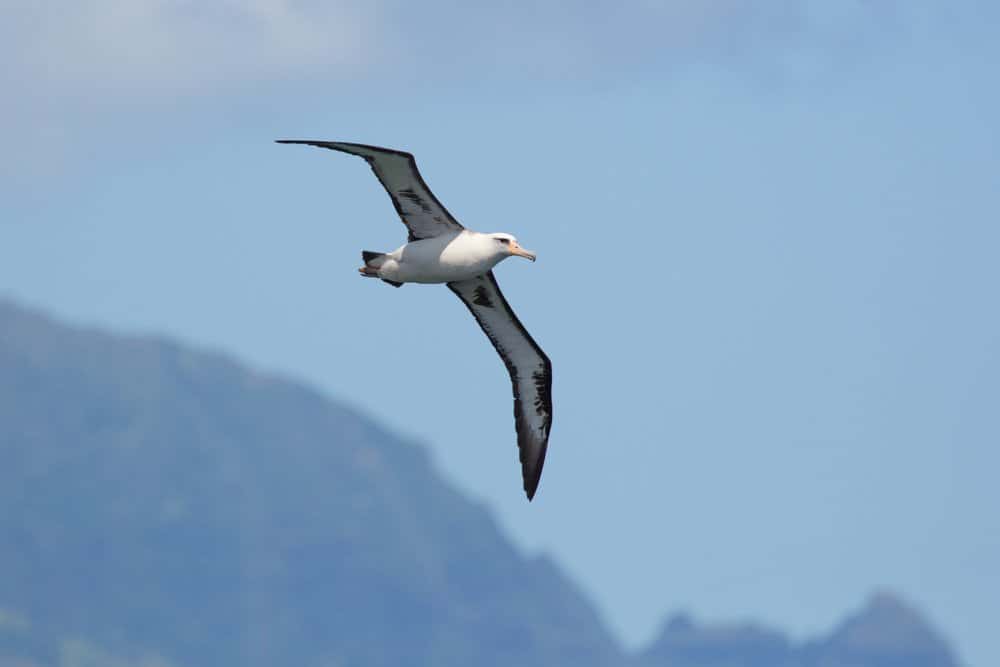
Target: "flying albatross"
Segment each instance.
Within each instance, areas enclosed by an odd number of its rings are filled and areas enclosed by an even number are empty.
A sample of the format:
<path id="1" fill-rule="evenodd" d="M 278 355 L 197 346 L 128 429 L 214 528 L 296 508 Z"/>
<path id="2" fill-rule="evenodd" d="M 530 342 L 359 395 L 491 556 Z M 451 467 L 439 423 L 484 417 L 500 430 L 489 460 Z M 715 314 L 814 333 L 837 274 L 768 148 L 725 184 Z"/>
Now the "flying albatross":
<path id="1" fill-rule="evenodd" d="M 535 254 L 522 248 L 515 237 L 506 233 L 481 233 L 466 229 L 441 204 L 421 177 L 411 153 L 361 144 L 306 140 L 277 140 L 284 144 L 304 144 L 360 156 L 366 160 L 388 194 L 400 218 L 409 231 L 407 243 L 392 252 L 384 253 L 362 251 L 364 266 L 358 269 L 363 277 L 377 278 L 398 288 L 407 283 L 445 283 L 465 304 L 497 351 L 507 368 L 513 385 L 515 424 L 525 492 L 530 502 L 536 492 L 544 462 L 552 418 L 550 361 L 521 323 L 499 289 L 492 268 L 502 260 L 515 255 L 535 261 Z"/>

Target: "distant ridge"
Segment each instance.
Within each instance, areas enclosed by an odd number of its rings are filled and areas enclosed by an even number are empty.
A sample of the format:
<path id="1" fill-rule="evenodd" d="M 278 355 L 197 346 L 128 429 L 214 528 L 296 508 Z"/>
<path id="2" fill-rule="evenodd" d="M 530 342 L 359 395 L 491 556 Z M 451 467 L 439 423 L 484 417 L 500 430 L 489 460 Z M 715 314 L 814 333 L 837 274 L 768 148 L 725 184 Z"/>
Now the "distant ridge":
<path id="1" fill-rule="evenodd" d="M 488 512 L 439 478 L 425 451 L 303 385 L 252 372 L 227 357 L 152 338 L 124 337 L 59 324 L 37 312 L 0 301 L 0 667 L 394 666 L 398 665 L 712 667 L 956 667 L 953 651 L 913 609 L 890 594 L 879 594 L 825 638 L 795 646 L 782 633 L 752 625 L 699 625 L 684 615 L 674 617 L 647 649 L 634 656 L 623 653 L 593 607 L 552 560 L 525 557 L 507 541 Z"/>
<path id="2" fill-rule="evenodd" d="M 847 618 L 826 638 L 806 645 L 801 651 L 807 665 L 875 665 L 891 667 L 958 667 L 959 663 L 953 651 L 947 643 L 914 608 L 892 593 L 881 592 L 872 596 L 861 610 Z"/>
<path id="3" fill-rule="evenodd" d="M 666 622 L 660 635 L 638 658 L 643 667 L 667 667 L 959 667 L 959 663 L 950 647 L 919 613 L 894 594 L 883 592 L 872 596 L 860 611 L 850 616 L 827 637 L 798 644 L 793 643 L 783 634 L 751 623 L 701 626 L 684 614 L 675 615 Z"/>

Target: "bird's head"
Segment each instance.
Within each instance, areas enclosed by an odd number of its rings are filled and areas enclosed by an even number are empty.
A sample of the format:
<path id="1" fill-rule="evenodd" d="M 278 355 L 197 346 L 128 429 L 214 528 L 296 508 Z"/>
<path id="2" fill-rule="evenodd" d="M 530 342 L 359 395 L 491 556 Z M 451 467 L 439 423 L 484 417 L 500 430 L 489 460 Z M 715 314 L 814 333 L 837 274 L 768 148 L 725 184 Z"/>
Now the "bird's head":
<path id="1" fill-rule="evenodd" d="M 503 255 L 510 256 L 515 255 L 526 258 L 532 261 L 536 261 L 536 254 L 523 248 L 519 245 L 517 240 L 513 235 L 505 233 L 493 233 L 488 235 L 494 239 L 500 250 Z"/>

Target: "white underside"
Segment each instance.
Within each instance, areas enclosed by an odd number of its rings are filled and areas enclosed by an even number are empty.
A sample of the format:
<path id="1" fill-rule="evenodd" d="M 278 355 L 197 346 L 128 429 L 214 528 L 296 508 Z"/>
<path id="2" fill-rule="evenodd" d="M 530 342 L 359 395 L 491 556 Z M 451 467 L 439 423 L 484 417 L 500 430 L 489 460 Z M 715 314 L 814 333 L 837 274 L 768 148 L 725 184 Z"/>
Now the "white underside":
<path id="1" fill-rule="evenodd" d="M 443 283 L 470 279 L 484 274 L 494 267 L 497 263 L 508 256 L 491 236 L 468 230 L 411 242 L 385 255 L 378 267 L 379 278 L 400 282 L 431 283 Z"/>

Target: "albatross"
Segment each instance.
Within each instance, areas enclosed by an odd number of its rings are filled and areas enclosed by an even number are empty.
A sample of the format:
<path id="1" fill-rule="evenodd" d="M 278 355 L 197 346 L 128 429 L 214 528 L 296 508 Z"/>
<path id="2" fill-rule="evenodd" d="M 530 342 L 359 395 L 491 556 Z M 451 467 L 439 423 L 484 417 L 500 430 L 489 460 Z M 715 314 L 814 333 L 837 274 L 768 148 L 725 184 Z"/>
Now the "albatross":
<path id="1" fill-rule="evenodd" d="M 515 255 L 535 262 L 536 255 L 520 246 L 516 238 L 509 233 L 482 233 L 465 228 L 448 212 L 431 191 L 418 171 L 414 156 L 408 152 L 355 143 L 287 139 L 276 141 L 283 144 L 303 144 L 342 152 L 364 158 L 388 194 L 401 220 L 408 230 L 407 243 L 389 253 L 362 251 L 363 266 L 359 270 L 361 276 L 379 279 L 397 288 L 406 283 L 445 284 L 465 304 L 504 362 L 513 386 L 515 427 L 525 493 L 529 501 L 534 497 L 542 471 L 552 419 L 551 385 L 552 373 L 550 360 L 521 323 L 502 294 L 492 270 L 500 261 Z"/>

